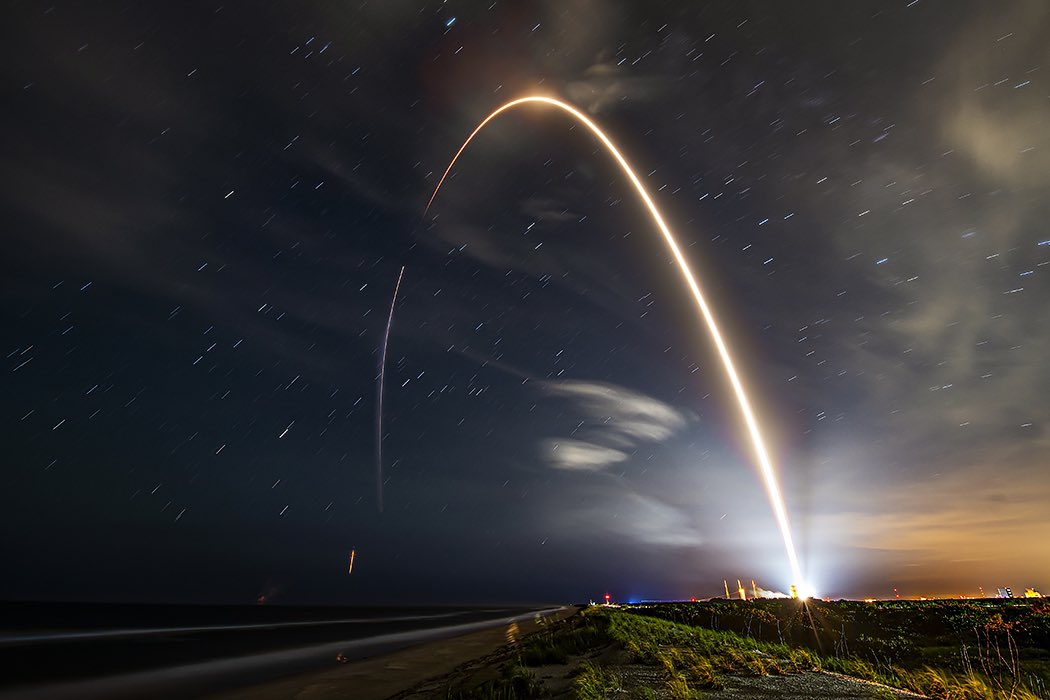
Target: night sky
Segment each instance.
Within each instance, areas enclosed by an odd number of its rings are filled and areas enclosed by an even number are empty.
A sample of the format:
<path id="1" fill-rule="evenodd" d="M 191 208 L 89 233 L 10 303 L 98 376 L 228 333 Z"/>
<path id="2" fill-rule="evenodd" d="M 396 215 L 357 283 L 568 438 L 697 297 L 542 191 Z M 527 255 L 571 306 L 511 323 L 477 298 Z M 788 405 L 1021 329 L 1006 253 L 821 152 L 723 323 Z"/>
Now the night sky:
<path id="1" fill-rule="evenodd" d="M 669 598 L 718 595 L 726 578 L 785 592 L 791 572 L 719 359 L 663 244 L 626 180 L 591 135 L 556 110 L 528 108 L 503 115 L 473 142 L 425 218 L 422 208 L 458 145 L 490 110 L 523 93 L 558 95 L 588 112 L 624 150 L 682 242 L 741 367 L 777 463 L 805 574 L 823 596 L 977 594 L 977 586 L 1050 587 L 1050 228 L 1050 6 L 1040 0 L 986 3 L 922 0 L 786 3 L 581 0 L 449 2 L 380 1 L 345 3 L 14 3 L 5 14 L 2 129 L 3 220 L 0 517 L 0 598 L 306 603 L 459 602 Z M 384 415 L 384 510 L 377 503 L 374 446 L 379 349 L 400 267 L 406 267 L 389 338 Z"/>

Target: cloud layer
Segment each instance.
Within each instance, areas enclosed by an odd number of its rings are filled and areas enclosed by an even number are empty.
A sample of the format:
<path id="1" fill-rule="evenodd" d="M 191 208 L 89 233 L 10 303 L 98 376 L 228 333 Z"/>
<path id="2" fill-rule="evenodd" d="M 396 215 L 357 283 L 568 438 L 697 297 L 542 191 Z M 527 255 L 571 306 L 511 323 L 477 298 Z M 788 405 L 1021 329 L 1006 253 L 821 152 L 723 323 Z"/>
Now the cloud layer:
<path id="1" fill-rule="evenodd" d="M 657 443 L 667 440 L 686 426 L 688 422 L 687 414 L 649 396 L 607 383 L 565 381 L 544 383 L 543 390 L 550 397 L 567 401 L 570 405 L 569 414 L 579 421 L 571 433 L 587 438 L 553 438 L 545 441 L 543 452 L 549 463 L 556 468 L 569 470 L 598 471 L 628 459 L 632 449 L 642 443 Z"/>

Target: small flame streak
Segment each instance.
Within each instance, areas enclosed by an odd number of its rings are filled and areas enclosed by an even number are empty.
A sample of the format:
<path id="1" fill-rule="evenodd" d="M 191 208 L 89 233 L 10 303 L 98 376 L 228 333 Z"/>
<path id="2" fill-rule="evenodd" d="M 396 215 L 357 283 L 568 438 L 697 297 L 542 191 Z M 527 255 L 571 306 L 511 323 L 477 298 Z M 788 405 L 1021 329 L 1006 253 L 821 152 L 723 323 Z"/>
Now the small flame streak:
<path id="1" fill-rule="evenodd" d="M 424 214 L 428 212 L 443 184 L 460 156 L 478 133 L 494 118 L 506 111 L 525 104 L 537 104 L 555 107 L 569 114 L 589 129 L 615 159 L 645 205 L 678 265 L 682 277 L 692 294 L 720 356 L 727 377 L 731 384 L 751 440 L 760 473 L 763 479 L 771 506 L 778 524 L 794 579 L 799 582 L 803 580 L 790 528 L 786 509 L 772 462 L 759 429 L 758 423 L 729 352 L 716 323 L 715 319 L 677 242 L 647 191 L 625 158 L 601 129 L 584 114 L 574 107 L 557 99 L 545 96 L 526 96 L 506 103 L 492 112 L 477 126 L 460 147 L 444 172 L 427 203 Z"/>
<path id="2" fill-rule="evenodd" d="M 348 571 L 348 575 L 352 574 L 355 557 L 356 553 L 356 549 L 352 549 L 349 559 Z"/>

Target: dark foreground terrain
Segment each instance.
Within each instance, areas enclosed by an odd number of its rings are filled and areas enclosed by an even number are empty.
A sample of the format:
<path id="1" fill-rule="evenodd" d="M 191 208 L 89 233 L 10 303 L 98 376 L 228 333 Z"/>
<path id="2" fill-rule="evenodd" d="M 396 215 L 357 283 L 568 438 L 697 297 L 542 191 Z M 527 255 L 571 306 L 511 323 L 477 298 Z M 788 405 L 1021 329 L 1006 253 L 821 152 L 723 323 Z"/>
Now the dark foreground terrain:
<path id="1" fill-rule="evenodd" d="M 715 601 L 560 609 L 551 615 L 517 609 L 441 609 L 339 610 L 309 609 L 227 610 L 194 618 L 187 609 L 171 620 L 155 613 L 145 625 L 107 612 L 105 630 L 71 612 L 43 624 L 10 625 L 5 632 L 3 653 L 15 685 L 0 697 L 206 697 L 227 700 L 273 700 L 289 698 L 379 700 L 503 700 L 551 698 L 686 699 L 819 698 L 829 700 L 924 697 L 945 700 L 1050 700 L 1050 606 L 1043 600 L 839 602 L 785 600 Z"/>
<path id="2" fill-rule="evenodd" d="M 1050 666 L 1050 607 L 1043 601 L 900 601 L 876 603 L 768 600 L 764 601 L 715 601 L 621 607 L 594 606 L 562 623 L 548 626 L 497 657 L 464 667 L 448 677 L 425 684 L 398 697 L 482 700 L 489 698 L 737 698 L 884 698 L 917 696 L 950 700 L 1029 700 L 1047 697 L 1047 670 Z"/>

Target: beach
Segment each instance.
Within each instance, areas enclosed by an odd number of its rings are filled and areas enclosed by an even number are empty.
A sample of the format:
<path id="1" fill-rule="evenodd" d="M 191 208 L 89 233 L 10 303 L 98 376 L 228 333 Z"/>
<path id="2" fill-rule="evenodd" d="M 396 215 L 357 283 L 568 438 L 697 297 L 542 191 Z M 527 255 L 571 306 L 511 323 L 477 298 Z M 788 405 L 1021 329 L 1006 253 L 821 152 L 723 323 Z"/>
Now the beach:
<path id="1" fill-rule="evenodd" d="M 448 639 L 437 640 L 384 654 L 340 664 L 334 657 L 331 669 L 299 675 L 209 696 L 209 700 L 332 700 L 352 698 L 356 700 L 378 700 L 415 694 L 427 694 L 429 690 L 439 690 L 451 675 L 458 671 L 462 674 L 496 664 L 511 655 L 518 640 L 538 630 L 541 625 L 566 619 L 577 612 L 576 607 L 565 607 L 546 616 L 538 615 Z"/>

